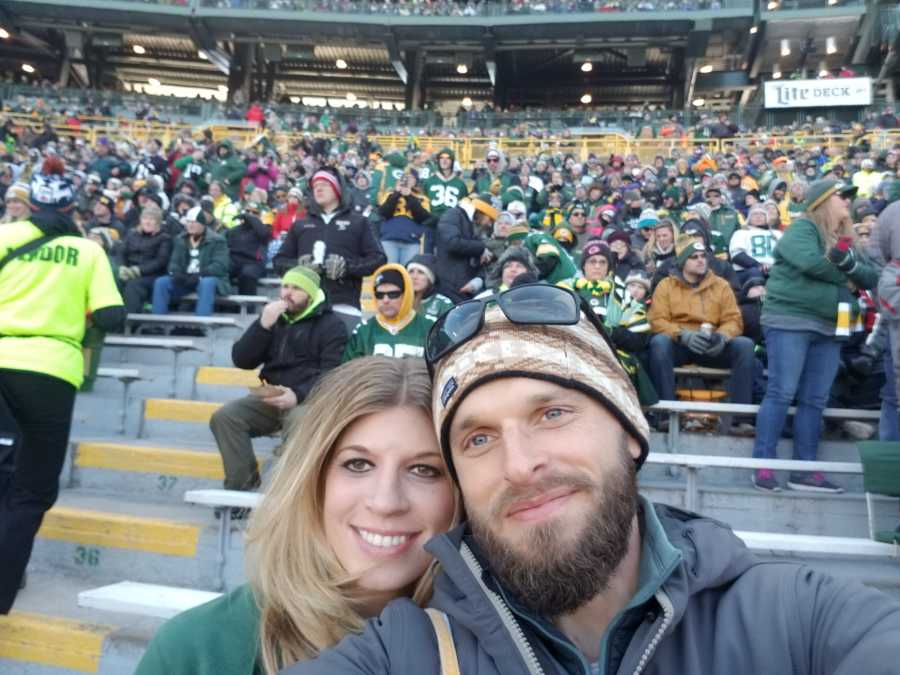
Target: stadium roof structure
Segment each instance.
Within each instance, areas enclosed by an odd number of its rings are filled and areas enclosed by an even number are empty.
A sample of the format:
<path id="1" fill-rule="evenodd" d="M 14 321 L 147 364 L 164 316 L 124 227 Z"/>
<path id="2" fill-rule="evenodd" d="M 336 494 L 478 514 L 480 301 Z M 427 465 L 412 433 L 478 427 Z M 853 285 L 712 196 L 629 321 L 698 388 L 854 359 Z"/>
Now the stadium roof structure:
<path id="1" fill-rule="evenodd" d="M 466 98 L 500 107 L 576 108 L 584 95 L 590 93 L 593 107 L 630 108 L 647 104 L 677 110 L 702 97 L 708 108 L 754 102 L 760 83 L 777 72 L 784 76 L 803 71 L 813 78 L 823 67 L 831 73 L 847 67 L 889 83 L 897 74 L 897 3 L 874 0 L 787 0 L 762 4 L 762 0 L 722 0 L 723 9 L 653 12 L 504 14 L 458 17 L 410 16 L 266 8 L 272 6 L 313 7 L 311 0 L 272 2 L 268 0 L 181 0 L 171 3 L 118 0 L 81 0 L 76 7 L 67 0 L 5 0 L 0 7 L 0 24 L 11 36 L 0 44 L 0 68 L 17 70 L 27 62 L 49 80 L 89 87 L 116 85 L 141 88 L 152 79 L 162 85 L 208 90 L 222 95 L 242 90 L 246 99 L 346 98 L 396 103 L 412 109 L 458 104 Z"/>

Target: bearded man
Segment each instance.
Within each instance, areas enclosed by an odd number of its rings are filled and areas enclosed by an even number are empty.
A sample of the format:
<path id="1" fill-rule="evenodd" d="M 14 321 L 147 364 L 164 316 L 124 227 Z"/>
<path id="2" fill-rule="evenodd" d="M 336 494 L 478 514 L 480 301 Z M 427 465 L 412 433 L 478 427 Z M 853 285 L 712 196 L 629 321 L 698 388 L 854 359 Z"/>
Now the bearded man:
<path id="1" fill-rule="evenodd" d="M 635 478 L 648 453 L 649 432 L 635 390 L 593 312 L 566 288 L 526 283 L 484 301 L 457 305 L 436 322 L 426 345 L 426 358 L 434 375 L 433 415 L 446 465 L 461 489 L 468 521 L 425 545 L 440 563 L 430 607 L 440 611 L 430 617 L 408 599 L 394 601 L 358 635 L 352 635 L 316 659 L 295 665 L 287 674 L 437 674 L 454 650 L 460 673 L 486 675 L 713 674 L 791 673 L 795 674 L 894 673 L 900 660 L 900 603 L 860 583 L 837 580 L 794 561 L 765 561 L 752 554 L 725 524 L 650 501 L 639 495 Z"/>

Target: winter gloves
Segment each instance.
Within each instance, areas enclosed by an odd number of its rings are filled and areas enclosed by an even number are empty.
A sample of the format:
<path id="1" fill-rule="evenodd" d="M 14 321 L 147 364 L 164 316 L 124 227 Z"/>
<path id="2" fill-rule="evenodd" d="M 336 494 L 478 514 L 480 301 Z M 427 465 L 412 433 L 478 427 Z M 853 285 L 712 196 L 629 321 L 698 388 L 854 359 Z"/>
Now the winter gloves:
<path id="1" fill-rule="evenodd" d="M 828 258 L 838 269 L 846 274 L 851 274 L 855 269 L 857 265 L 856 257 L 852 246 L 853 240 L 849 237 L 841 237 L 838 241 L 835 246 L 830 249 L 828 253 Z"/>
<path id="2" fill-rule="evenodd" d="M 683 330 L 679 336 L 679 342 L 692 352 L 698 355 L 705 354 L 710 342 L 710 336 L 698 331 Z"/>
<path id="3" fill-rule="evenodd" d="M 304 254 L 298 258 L 297 264 L 302 266 L 307 267 L 320 274 L 324 273 L 325 277 L 331 280 L 338 280 L 343 278 L 346 274 L 346 258 L 337 254 L 331 254 L 326 257 L 323 263 L 317 263 L 312 254 Z"/>
<path id="4" fill-rule="evenodd" d="M 722 333 L 714 333 L 707 335 L 698 331 L 684 330 L 679 336 L 679 342 L 693 353 L 699 356 L 705 356 L 716 357 L 720 355 L 727 344 L 728 340 Z"/>
<path id="5" fill-rule="evenodd" d="M 713 333 L 709 338 L 709 343 L 706 349 L 705 354 L 706 356 L 715 357 L 721 354 L 727 343 L 725 336 L 720 333 Z"/>
<path id="6" fill-rule="evenodd" d="M 119 281 L 126 282 L 130 280 L 140 278 L 142 275 L 139 266 L 136 265 L 132 266 L 120 266 L 117 274 Z"/>
<path id="7" fill-rule="evenodd" d="M 329 254 L 324 261 L 325 276 L 331 280 L 338 280 L 344 277 L 346 273 L 346 261 L 344 257 L 336 254 Z"/>
<path id="8" fill-rule="evenodd" d="M 299 256 L 297 263 L 300 266 L 306 267 L 313 270 L 317 273 L 321 273 L 322 267 L 320 263 L 316 262 L 312 254 L 306 254 Z"/>

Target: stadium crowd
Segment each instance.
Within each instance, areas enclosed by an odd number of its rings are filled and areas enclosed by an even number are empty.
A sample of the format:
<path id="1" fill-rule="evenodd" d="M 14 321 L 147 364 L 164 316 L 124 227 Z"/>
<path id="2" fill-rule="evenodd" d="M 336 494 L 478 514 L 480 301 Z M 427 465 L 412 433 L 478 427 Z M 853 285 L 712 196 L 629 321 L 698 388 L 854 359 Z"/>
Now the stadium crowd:
<path id="1" fill-rule="evenodd" d="M 563 150 L 508 157 L 494 147 L 465 167 L 449 148 L 430 154 L 414 146 L 386 152 L 365 133 L 308 134 L 282 154 L 262 135 L 253 147 L 237 148 L 229 141 L 187 132 L 166 147 L 152 138 L 142 147 L 101 137 L 92 147 L 80 139 L 58 137 L 49 125 L 41 133 L 23 132 L 10 122 L 2 127 L 5 149 L 0 176 L 4 223 L 28 217 L 30 178 L 46 155 L 63 158 L 76 191 L 72 216 L 80 229 L 107 251 L 128 312 L 167 313 L 192 292 L 198 316 L 213 313 L 217 296 L 256 294 L 261 277 L 291 273 L 307 300 L 284 297 L 260 319 L 267 331 L 284 315 L 288 325 L 308 316 L 318 292 L 346 329 L 344 339 L 324 339 L 312 375 L 362 355 L 421 356 L 428 327 L 456 303 L 486 297 L 529 279 L 565 286 L 579 294 L 603 321 L 645 404 L 685 396 L 714 398 L 721 394 L 694 380 L 676 385 L 675 367 L 690 364 L 730 369 L 726 392 L 733 403 L 761 403 L 760 423 L 736 419 L 734 433 L 756 436 L 755 455 L 770 458 L 784 427 L 787 407 L 796 399 L 804 412 L 792 424 L 796 458 L 815 459 L 823 407 L 882 407 L 882 437 L 900 438 L 888 327 L 893 323 L 892 305 L 875 300 L 879 269 L 898 257 L 877 233 L 900 222 L 887 205 L 900 197 L 899 147 L 874 148 L 864 139 L 842 152 L 832 146 L 799 145 L 787 150 L 736 147 L 731 151 L 678 150 L 645 164 L 635 155 L 578 157 Z M 311 384 L 293 374 L 278 382 L 281 409 L 300 402 Z M 841 491 L 822 474 L 795 475 L 788 486 L 798 489 Z M 375 316 L 364 322 L 360 307 L 363 278 L 374 275 Z M 771 472 L 762 470 L 753 477 L 759 490 L 780 490 Z M 861 439 L 875 433 L 866 424 L 847 422 L 841 431 Z M 230 487 L 255 487 L 259 477 L 240 470 Z M 264 349 L 234 359 L 255 365 L 269 362 Z M 297 355 L 283 368 L 294 368 L 309 355 Z M 230 454 L 246 456 L 249 441 Z M 667 419 L 651 420 L 662 431 Z"/>

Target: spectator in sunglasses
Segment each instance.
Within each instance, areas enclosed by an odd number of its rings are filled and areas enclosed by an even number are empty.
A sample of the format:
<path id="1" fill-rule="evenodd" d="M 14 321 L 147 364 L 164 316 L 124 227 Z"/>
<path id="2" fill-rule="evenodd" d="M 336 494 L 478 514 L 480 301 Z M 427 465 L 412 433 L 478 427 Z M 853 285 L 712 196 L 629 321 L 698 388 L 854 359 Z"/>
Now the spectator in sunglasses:
<path id="1" fill-rule="evenodd" d="M 432 322 L 424 314 L 415 310 L 416 293 L 415 286 L 407 270 L 401 265 L 389 263 L 376 270 L 374 276 L 374 292 L 376 311 L 374 316 L 360 323 L 353 332 L 343 354 L 343 362 L 364 356 L 378 355 L 399 358 L 423 356 L 425 340 Z"/>
<path id="2" fill-rule="evenodd" d="M 709 270 L 708 250 L 690 234 L 681 234 L 676 242 L 676 268 L 655 289 L 648 316 L 654 335 L 650 344 L 650 373 L 660 397 L 665 400 L 675 400 L 675 367 L 688 363 L 732 369 L 727 386 L 731 403 L 751 403 L 754 361 L 753 342 L 742 335 L 743 323 L 733 292 L 728 282 Z"/>

